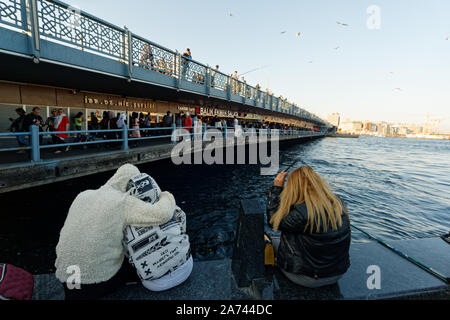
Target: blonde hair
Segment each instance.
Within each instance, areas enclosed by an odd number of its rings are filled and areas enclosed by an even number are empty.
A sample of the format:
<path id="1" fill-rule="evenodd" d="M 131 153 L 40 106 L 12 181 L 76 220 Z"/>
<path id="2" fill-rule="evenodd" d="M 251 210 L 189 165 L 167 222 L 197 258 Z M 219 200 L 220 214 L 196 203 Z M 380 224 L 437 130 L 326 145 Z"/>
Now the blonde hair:
<path id="1" fill-rule="evenodd" d="M 277 231 L 281 222 L 289 213 L 292 205 L 305 203 L 307 210 L 307 223 L 304 230 L 306 232 L 309 227 L 309 233 L 317 232 L 321 232 L 320 227 L 322 224 L 322 231 L 327 232 L 329 225 L 333 230 L 337 230 L 342 224 L 342 213 L 348 214 L 338 197 L 332 192 L 330 187 L 327 182 L 320 177 L 310 166 L 302 166 L 292 172 L 289 176 L 286 186 L 281 194 L 279 208 L 272 217 L 270 221 L 275 231 Z"/>

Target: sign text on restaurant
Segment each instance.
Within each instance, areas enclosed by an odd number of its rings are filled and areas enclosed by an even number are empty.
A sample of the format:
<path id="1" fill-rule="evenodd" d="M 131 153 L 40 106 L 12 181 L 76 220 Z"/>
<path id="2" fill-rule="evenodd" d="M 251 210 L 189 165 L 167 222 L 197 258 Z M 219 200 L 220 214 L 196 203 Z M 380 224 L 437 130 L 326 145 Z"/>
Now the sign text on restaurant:
<path id="1" fill-rule="evenodd" d="M 119 107 L 126 108 L 141 109 L 145 109 L 154 110 L 155 108 L 155 104 L 151 102 L 146 102 L 132 101 L 125 99 L 108 99 L 94 98 L 86 96 L 85 97 L 85 101 L 84 101 L 86 105 L 92 104 L 97 105 L 101 105 L 107 107 Z"/>

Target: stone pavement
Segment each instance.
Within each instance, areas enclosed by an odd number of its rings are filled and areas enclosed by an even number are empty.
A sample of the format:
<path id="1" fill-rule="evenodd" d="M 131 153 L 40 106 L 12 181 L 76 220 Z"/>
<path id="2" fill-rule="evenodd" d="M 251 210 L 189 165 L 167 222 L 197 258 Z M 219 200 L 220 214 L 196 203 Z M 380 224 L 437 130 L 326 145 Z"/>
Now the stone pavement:
<path id="1" fill-rule="evenodd" d="M 132 285 L 124 287 L 112 295 L 103 299 L 110 300 L 233 300 L 350 300 L 401 299 L 450 299 L 450 286 L 397 255 L 388 249 L 374 242 L 352 244 L 350 252 L 351 266 L 345 275 L 334 285 L 316 289 L 310 289 L 292 284 L 277 268 L 272 272 L 266 272 L 266 278 L 254 281 L 249 287 L 238 288 L 231 271 L 231 259 L 195 262 L 193 271 L 190 278 L 184 283 L 177 287 L 165 292 L 156 293 L 147 291 L 141 284 Z M 391 244 L 434 268 L 445 275 L 450 276 L 450 245 L 439 238 L 407 240 L 392 241 Z M 36 276 L 35 289 L 33 299 L 40 300 L 60 300 L 65 298 L 63 288 L 53 274 Z M 367 268 L 372 265 L 379 266 L 381 273 L 381 289 L 368 289 L 367 280 L 371 276 L 367 272 Z"/>

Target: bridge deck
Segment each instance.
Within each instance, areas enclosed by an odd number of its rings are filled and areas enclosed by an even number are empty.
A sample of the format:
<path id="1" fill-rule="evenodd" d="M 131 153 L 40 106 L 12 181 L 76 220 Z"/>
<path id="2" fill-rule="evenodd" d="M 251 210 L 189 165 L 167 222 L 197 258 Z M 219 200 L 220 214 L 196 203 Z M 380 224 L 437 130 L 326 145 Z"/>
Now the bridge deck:
<path id="1" fill-rule="evenodd" d="M 256 108 L 261 112 L 268 111 L 292 116 L 325 126 L 325 121 L 285 99 L 277 97 L 194 60 L 184 57 L 179 53 L 136 35 L 126 28 L 116 26 L 83 11 L 76 12 L 67 4 L 54 0 L 33 0 L 30 10 L 26 10 L 24 1 L 15 1 L 13 5 L 5 5 L 0 8 L 0 66 L 2 70 L 2 80 L 31 83 L 102 92 L 112 92 L 133 97 L 147 96 L 151 98 L 168 97 L 180 98 L 188 93 L 202 99 L 214 99 L 218 101 Z"/>

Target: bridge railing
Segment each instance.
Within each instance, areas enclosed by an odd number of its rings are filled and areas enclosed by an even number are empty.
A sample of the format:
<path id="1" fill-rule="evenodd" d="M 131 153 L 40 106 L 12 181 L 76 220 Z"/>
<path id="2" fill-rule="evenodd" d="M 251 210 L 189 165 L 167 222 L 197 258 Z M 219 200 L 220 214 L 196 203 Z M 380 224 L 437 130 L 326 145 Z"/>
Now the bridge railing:
<path id="1" fill-rule="evenodd" d="M 132 34 L 132 55 L 133 65 L 149 70 L 159 72 L 171 76 L 178 77 L 177 67 L 179 63 L 177 60 L 177 53 L 156 44 L 138 36 Z"/>
<path id="2" fill-rule="evenodd" d="M 13 137 L 17 139 L 18 141 L 19 147 L 0 148 L 0 152 L 5 152 L 20 151 L 29 150 L 32 148 L 29 146 L 25 146 L 27 145 L 19 146 L 23 144 L 24 143 L 19 140 L 26 141 L 27 137 L 29 141 L 30 140 L 32 139 L 28 138 L 31 136 L 31 132 L 18 132 L 16 133 L 0 133 L 0 138 L 4 138 Z"/>
<path id="3" fill-rule="evenodd" d="M 212 68 L 211 75 L 211 87 L 221 91 L 227 91 L 229 86 L 229 76 L 217 70 L 213 69 Z"/>
<path id="4" fill-rule="evenodd" d="M 202 92 L 210 93 L 208 86 L 245 98 L 242 103 L 256 106 L 255 102 L 261 104 L 263 108 L 286 113 L 323 124 L 322 120 L 308 112 L 302 112 L 302 109 L 293 108 L 295 105 L 282 102 L 285 108 L 281 108 L 278 99 L 239 80 L 233 78 L 197 61 L 183 57 L 178 53 L 152 42 L 132 33 L 125 27 L 119 27 L 57 0 L 0 0 L 0 26 L 28 34 L 35 54 L 39 53 L 40 40 L 46 40 L 111 59 L 127 64 L 129 68 L 129 75 L 131 79 L 133 72 L 133 67 L 143 68 L 151 72 L 158 72 L 176 78 L 180 81 L 187 81 L 207 87 Z M 228 93 L 228 99 L 232 98 Z M 244 101 L 249 99 L 254 101 Z"/>
<path id="5" fill-rule="evenodd" d="M 102 56 L 117 59 L 125 60 L 127 53 L 126 49 L 127 45 L 126 30 L 81 11 L 64 3 L 58 1 L 42 0 L 36 0 L 39 31 L 40 38 L 72 46 L 79 49 L 102 55 Z M 26 1 L 31 3 L 34 1 Z"/>
<path id="6" fill-rule="evenodd" d="M 181 63 L 180 67 L 181 77 L 182 80 L 188 81 L 199 84 L 205 86 L 207 85 L 206 77 L 208 72 L 209 72 L 208 67 L 194 60 L 183 57 L 181 57 Z"/>
<path id="7" fill-rule="evenodd" d="M 27 151 L 31 151 L 30 156 L 32 162 L 41 162 L 41 150 L 52 149 L 57 149 L 71 147 L 86 147 L 92 145 L 110 144 L 115 143 L 123 151 L 128 151 L 130 142 L 135 142 L 162 139 L 167 139 L 166 143 L 175 143 L 184 136 L 188 135 L 193 137 L 197 134 L 204 135 L 208 129 L 216 129 L 223 133 L 224 137 L 234 132 L 235 134 L 239 132 L 238 128 L 223 126 L 219 127 L 215 126 L 208 126 L 204 124 L 200 126 L 184 127 L 178 127 L 174 125 L 170 127 L 140 128 L 129 128 L 126 126 L 120 129 L 98 130 L 58 131 L 39 131 L 39 126 L 31 125 L 29 132 L 4 133 L 0 133 L 0 138 L 17 137 L 21 137 L 21 143 L 23 146 L 16 147 L 0 148 L 0 152 Z M 324 134 L 324 132 L 320 132 L 291 129 L 273 129 L 243 128 L 239 126 L 246 135 L 259 136 L 262 132 L 269 137 L 273 136 L 275 130 L 277 130 L 279 136 L 319 136 Z M 60 136 L 65 135 L 70 136 L 56 143 L 50 143 L 44 144 L 42 139 L 46 136 Z M 176 129 L 185 129 L 184 133 L 175 132 Z M 76 142 L 68 142 L 69 139 Z"/>
<path id="8" fill-rule="evenodd" d="M 2 0 L 0 3 L 1 4 L 0 9 L 0 23 L 14 30 L 24 31 L 28 31 L 26 9 L 24 5 L 23 0 Z"/>

